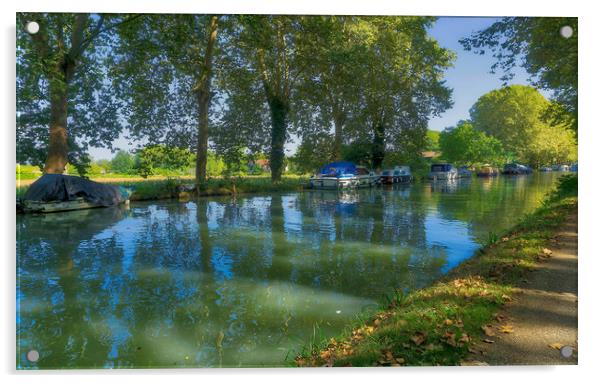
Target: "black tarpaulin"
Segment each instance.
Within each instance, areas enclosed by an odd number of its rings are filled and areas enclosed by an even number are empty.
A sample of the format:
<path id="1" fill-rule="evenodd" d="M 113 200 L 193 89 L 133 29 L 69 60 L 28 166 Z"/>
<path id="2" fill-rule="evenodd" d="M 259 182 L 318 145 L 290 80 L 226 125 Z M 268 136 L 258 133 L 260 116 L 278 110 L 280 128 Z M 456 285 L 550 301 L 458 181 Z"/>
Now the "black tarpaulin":
<path id="1" fill-rule="evenodd" d="M 57 174 L 45 174 L 33 183 L 28 189 L 23 199 L 26 200 L 46 202 L 59 201 L 72 201 L 81 197 L 87 202 L 98 204 L 104 206 L 109 206 L 116 205 L 125 200 L 124 199 L 118 187 L 91 181 L 80 177 Z"/>

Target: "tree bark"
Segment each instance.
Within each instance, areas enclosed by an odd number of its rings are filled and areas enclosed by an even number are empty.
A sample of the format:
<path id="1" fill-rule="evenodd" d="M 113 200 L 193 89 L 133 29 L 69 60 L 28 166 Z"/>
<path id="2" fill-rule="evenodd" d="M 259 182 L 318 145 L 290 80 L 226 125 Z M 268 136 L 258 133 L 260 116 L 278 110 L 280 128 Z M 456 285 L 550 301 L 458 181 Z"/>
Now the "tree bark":
<path id="1" fill-rule="evenodd" d="M 201 184 L 206 181 L 206 173 L 208 149 L 208 122 L 209 106 L 211 98 L 211 92 L 210 87 L 212 71 L 212 62 L 213 50 L 217 35 L 218 16 L 212 16 L 209 25 L 209 35 L 207 43 L 201 77 L 196 87 L 197 100 L 199 113 L 196 156 L 195 182 L 198 191 Z"/>
<path id="2" fill-rule="evenodd" d="M 68 143 L 67 120 L 67 82 L 59 85 L 51 86 L 50 93 L 51 115 L 49 129 L 48 151 L 44 169 L 44 173 L 49 174 L 63 174 L 68 161 Z"/>
<path id="3" fill-rule="evenodd" d="M 343 135 L 342 131 L 345 119 L 344 114 L 340 113 L 334 116 L 334 120 L 335 132 L 334 137 L 333 156 L 333 160 L 337 161 L 342 159 L 342 147 Z"/>
<path id="4" fill-rule="evenodd" d="M 283 100 L 275 96 L 269 98 L 268 104 L 270 108 L 272 125 L 271 136 L 271 147 L 270 160 L 271 178 L 273 182 L 280 181 L 284 165 L 284 146 L 286 139 L 286 131 L 288 123 L 289 104 L 287 100 Z"/>
<path id="5" fill-rule="evenodd" d="M 385 132 L 384 124 L 382 122 L 378 122 L 374 124 L 374 133 L 372 149 L 372 165 L 375 170 L 381 168 L 385 155 L 385 142 L 384 138 Z"/>
<path id="6" fill-rule="evenodd" d="M 206 181 L 206 174 L 208 143 L 208 118 L 210 98 L 210 93 L 203 91 L 197 91 L 197 98 L 199 111 L 198 130 L 197 136 L 196 155 L 195 181 L 197 188 Z"/>

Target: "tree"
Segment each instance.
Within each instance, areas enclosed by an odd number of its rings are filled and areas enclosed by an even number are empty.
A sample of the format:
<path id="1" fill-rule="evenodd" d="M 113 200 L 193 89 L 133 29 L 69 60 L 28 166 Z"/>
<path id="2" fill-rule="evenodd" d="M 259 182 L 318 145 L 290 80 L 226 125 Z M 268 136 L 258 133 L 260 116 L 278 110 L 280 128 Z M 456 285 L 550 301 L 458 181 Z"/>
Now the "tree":
<path id="1" fill-rule="evenodd" d="M 507 82 L 513 77 L 513 70 L 516 65 L 521 65 L 530 74 L 533 85 L 541 89 L 553 91 L 553 100 L 563 108 L 557 108 L 553 103 L 546 111 L 547 116 L 557 124 L 562 122 L 570 126 L 573 130 L 577 131 L 578 59 L 578 23 L 577 18 L 539 17 L 506 17 L 483 30 L 477 32 L 466 38 L 459 40 L 466 50 L 472 50 L 481 55 L 485 53 L 485 48 L 492 50 L 497 61 L 492 67 L 492 71 L 500 70 L 504 72 L 502 79 Z M 561 37 L 561 28 L 569 26 L 573 32 L 571 37 Z"/>
<path id="2" fill-rule="evenodd" d="M 440 136 L 441 132 L 432 130 L 427 130 L 426 135 L 426 144 L 425 149 L 431 151 L 439 151 L 440 149 L 439 143 L 440 139 Z"/>
<path id="3" fill-rule="evenodd" d="M 492 91 L 480 97 L 470 110 L 471 120 L 476 129 L 501 140 L 505 150 L 514 154 L 518 160 L 536 166 L 546 164 L 546 158 L 555 157 L 561 162 L 569 161 L 572 157 L 567 154 L 566 158 L 550 154 L 559 153 L 555 147 L 559 145 L 568 148 L 577 148 L 574 134 L 566 125 L 554 124 L 543 118 L 543 114 L 549 109 L 551 103 L 534 88 L 520 85 L 513 85 Z M 562 153 L 568 153 L 572 150 L 563 150 Z"/>
<path id="4" fill-rule="evenodd" d="M 63 173 L 68 162 L 76 166 L 81 174 L 85 172 L 90 160 L 86 152 L 89 145 L 110 148 L 113 140 L 117 138 L 122 128 L 118 120 L 119 103 L 112 97 L 103 63 L 109 53 L 106 49 L 108 39 L 115 26 L 131 21 L 139 16 L 112 16 L 104 15 L 47 13 L 17 13 L 17 117 L 17 161 L 44 164 L 44 173 Z M 39 32 L 32 34 L 26 33 L 24 26 L 32 20 L 39 24 Z"/>
<path id="5" fill-rule="evenodd" d="M 115 155 L 111 161 L 111 170 L 115 173 L 128 174 L 132 172 L 134 168 L 135 162 L 134 156 L 128 152 L 124 150 L 119 150 Z"/>
<path id="6" fill-rule="evenodd" d="M 172 173 L 175 172 L 181 172 L 188 168 L 194 160 L 194 156 L 189 150 L 163 145 L 149 145 L 137 153 L 136 162 L 136 167 L 139 174 L 145 178 L 156 173 L 157 170 L 162 169 Z"/>
<path id="7" fill-rule="evenodd" d="M 507 156 L 503 149 L 502 143 L 497 139 L 488 135 L 481 131 L 477 131 L 469 121 L 460 121 L 456 127 L 445 129 L 440 135 L 440 147 L 444 158 L 449 161 L 457 164 L 466 165 L 487 164 L 502 165 L 506 160 Z"/>
<path id="8" fill-rule="evenodd" d="M 364 76 L 355 80 L 362 84 L 359 107 L 348 125 L 351 134 L 361 141 L 371 140 L 372 144 L 372 167 L 380 168 L 387 152 L 399 152 L 404 159 L 419 156 L 425 145 L 427 123 L 430 118 L 439 114 L 451 106 L 451 90 L 445 86 L 443 79 L 443 71 L 450 66 L 454 57 L 452 52 L 440 47 L 435 40 L 428 36 L 427 29 L 436 19 L 429 17 L 364 17 L 360 28 L 368 31 L 365 42 L 368 51 L 365 63 Z"/>
<path id="9" fill-rule="evenodd" d="M 127 102 L 126 116 L 131 134 L 137 138 L 144 138 L 154 144 L 166 144 L 196 151 L 195 180 L 197 186 L 206 181 L 209 132 L 209 119 L 212 94 L 213 61 L 216 51 L 219 16 L 213 15 L 162 15 L 146 15 L 135 22 L 124 25 L 119 29 L 120 40 L 116 46 L 117 54 L 112 63 L 112 74 L 116 79 L 114 83 L 120 97 Z"/>
<path id="10" fill-rule="evenodd" d="M 253 151 L 269 146 L 271 176 L 273 181 L 280 181 L 284 165 L 284 146 L 287 138 L 290 121 L 291 95 L 300 75 L 300 68 L 297 64 L 299 40 L 311 37 L 302 35 L 301 24 L 302 16 L 241 15 L 236 18 L 236 23 L 229 32 L 228 59 L 229 69 L 226 80 L 221 81 L 227 94 L 220 132 L 221 138 L 227 137 L 234 138 L 235 144 L 225 144 L 223 138 L 217 146 L 235 153 L 245 146 Z M 241 145 L 240 136 L 248 140 L 247 145 Z M 269 142 L 263 141 L 267 129 Z M 266 116 L 270 121 L 266 125 Z M 264 100 L 263 104 L 257 101 Z"/>
<path id="11" fill-rule="evenodd" d="M 317 135 L 323 137 L 323 133 L 332 134 L 331 147 L 327 150 L 332 160 L 341 160 L 344 141 L 344 128 L 352 113 L 354 106 L 359 103 L 360 88 L 362 84 L 357 81 L 365 67 L 362 63 L 366 58 L 367 51 L 365 42 L 367 38 L 365 31 L 360 28 L 361 22 L 360 18 L 345 16 L 319 16 L 304 18 L 304 33 L 311 37 L 304 40 L 300 47 L 298 63 L 303 69 L 293 102 L 293 117 L 299 137 Z"/>

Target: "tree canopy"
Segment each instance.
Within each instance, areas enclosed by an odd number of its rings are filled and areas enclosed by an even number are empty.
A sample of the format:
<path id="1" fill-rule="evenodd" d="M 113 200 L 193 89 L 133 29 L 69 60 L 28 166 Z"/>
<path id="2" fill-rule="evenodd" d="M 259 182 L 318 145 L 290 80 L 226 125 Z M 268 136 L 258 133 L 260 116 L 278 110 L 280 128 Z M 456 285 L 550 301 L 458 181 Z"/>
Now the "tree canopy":
<path id="1" fill-rule="evenodd" d="M 475 129 L 469 121 L 460 121 L 456 127 L 447 128 L 441 133 L 439 142 L 443 157 L 448 161 L 461 165 L 491 164 L 498 166 L 503 164 L 507 159 L 507 155 L 504 151 L 502 143 L 497 139 L 482 132 Z"/>
<path id="2" fill-rule="evenodd" d="M 515 155 L 518 160 L 536 166 L 553 163 L 574 161 L 576 157 L 576 142 L 573 131 L 565 125 L 552 123 L 544 117 L 545 111 L 549 108 L 551 103 L 533 87 L 518 85 L 514 85 L 491 91 L 480 97 L 470 110 L 471 120 L 474 128 L 498 139 L 503 145 L 505 150 Z"/>
<path id="3" fill-rule="evenodd" d="M 546 111 L 546 116 L 557 123 L 564 122 L 577 131 L 578 49 L 578 19 L 569 17 L 506 17 L 483 30 L 477 32 L 466 38 L 459 40 L 466 50 L 473 50 L 479 54 L 484 54 L 486 49 L 492 50 L 497 61 L 492 65 L 492 71 L 501 70 L 503 74 L 502 79 L 508 82 L 513 76 L 513 68 L 518 65 L 522 66 L 530 74 L 533 85 L 539 88 L 552 91 L 554 101 L 558 104 L 551 104 Z M 561 36 L 562 27 L 570 27 L 571 36 Z"/>

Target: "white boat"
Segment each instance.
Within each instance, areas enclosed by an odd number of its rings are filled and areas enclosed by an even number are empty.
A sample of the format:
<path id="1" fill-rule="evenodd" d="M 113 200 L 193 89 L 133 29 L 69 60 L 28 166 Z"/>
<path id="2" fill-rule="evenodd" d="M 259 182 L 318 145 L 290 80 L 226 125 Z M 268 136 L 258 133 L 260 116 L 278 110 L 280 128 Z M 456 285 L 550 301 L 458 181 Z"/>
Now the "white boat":
<path id="1" fill-rule="evenodd" d="M 384 184 L 391 184 L 403 182 L 411 182 L 411 172 L 409 166 L 397 166 L 392 169 L 386 169 L 381 172 L 380 178 L 380 182 Z"/>
<path id="2" fill-rule="evenodd" d="M 360 187 L 368 187 L 376 184 L 379 178 L 373 171 L 361 166 L 357 166 L 351 162 L 343 161 L 339 161 L 330 163 L 321 168 L 319 173 L 310 178 L 310 187 L 318 189 L 334 189 Z"/>
<path id="3" fill-rule="evenodd" d="M 436 180 L 449 180 L 458 178 L 458 170 L 451 164 L 447 163 L 445 164 L 435 164 L 431 165 L 431 170 L 429 174 L 429 179 Z"/>

